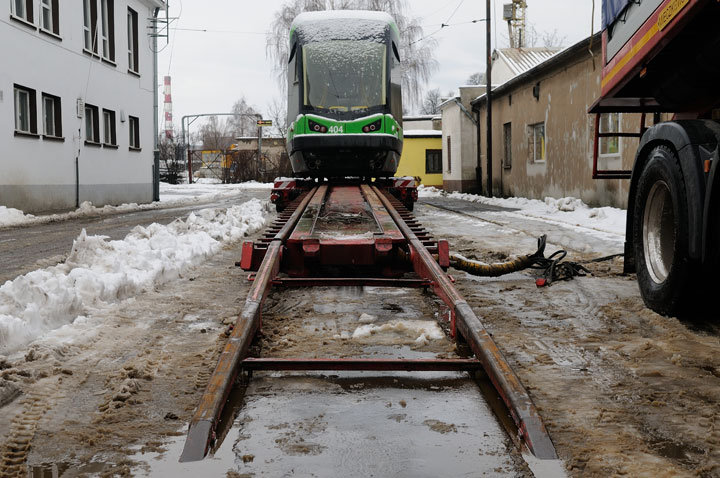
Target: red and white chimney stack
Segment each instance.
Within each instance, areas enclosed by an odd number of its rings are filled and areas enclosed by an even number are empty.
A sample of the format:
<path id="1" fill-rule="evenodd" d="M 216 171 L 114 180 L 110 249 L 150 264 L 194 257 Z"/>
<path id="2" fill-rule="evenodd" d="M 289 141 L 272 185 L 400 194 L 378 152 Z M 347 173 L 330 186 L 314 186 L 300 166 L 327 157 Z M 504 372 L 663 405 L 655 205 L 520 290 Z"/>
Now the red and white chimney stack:
<path id="1" fill-rule="evenodd" d="M 173 131 L 172 108 L 171 85 L 171 76 L 164 76 L 164 108 L 165 128 L 165 132 L 166 138 L 171 139 L 173 138 Z"/>

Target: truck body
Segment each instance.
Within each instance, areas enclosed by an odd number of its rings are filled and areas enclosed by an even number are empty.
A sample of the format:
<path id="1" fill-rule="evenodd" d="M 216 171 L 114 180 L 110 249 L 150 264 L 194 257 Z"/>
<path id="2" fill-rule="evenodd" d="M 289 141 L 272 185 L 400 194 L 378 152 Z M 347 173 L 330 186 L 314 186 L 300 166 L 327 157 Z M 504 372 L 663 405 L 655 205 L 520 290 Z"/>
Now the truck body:
<path id="1" fill-rule="evenodd" d="M 650 308 L 664 315 L 684 316 L 697 313 L 703 302 L 697 300 L 712 282 L 709 274 L 720 262 L 720 181 L 718 147 L 720 143 L 720 31 L 720 4 L 715 0 L 603 0 L 602 65 L 601 96 L 588 112 L 596 114 L 594 179 L 630 179 L 625 249 L 625 272 L 636 272 L 643 299 Z M 597 164 L 598 144 L 602 137 L 639 137 L 639 144 L 632 171 L 599 170 Z M 641 124 L 638 133 L 600 131 L 601 114 L 641 113 Z M 646 127 L 646 115 L 655 117 L 652 126 Z M 661 122 L 661 113 L 673 119 Z"/>

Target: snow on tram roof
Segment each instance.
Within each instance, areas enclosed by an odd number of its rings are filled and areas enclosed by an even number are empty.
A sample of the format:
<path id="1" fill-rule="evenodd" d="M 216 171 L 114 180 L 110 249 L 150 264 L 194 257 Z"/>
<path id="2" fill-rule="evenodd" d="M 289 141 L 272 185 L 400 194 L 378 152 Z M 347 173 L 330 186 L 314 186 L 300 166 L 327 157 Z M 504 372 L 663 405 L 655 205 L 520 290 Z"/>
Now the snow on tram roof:
<path id="1" fill-rule="evenodd" d="M 306 43 L 339 39 L 382 39 L 388 27 L 398 28 L 390 15 L 384 12 L 360 10 L 326 10 L 322 11 L 303 12 L 294 19 L 291 28 L 291 32 L 296 29 L 302 41 Z"/>
<path id="2" fill-rule="evenodd" d="M 357 19 L 370 20 L 387 23 L 394 23 L 393 19 L 388 13 L 379 11 L 359 10 L 326 10 L 322 11 L 316 11 L 304 12 L 298 15 L 293 22 L 294 26 L 307 22 L 338 19 Z"/>

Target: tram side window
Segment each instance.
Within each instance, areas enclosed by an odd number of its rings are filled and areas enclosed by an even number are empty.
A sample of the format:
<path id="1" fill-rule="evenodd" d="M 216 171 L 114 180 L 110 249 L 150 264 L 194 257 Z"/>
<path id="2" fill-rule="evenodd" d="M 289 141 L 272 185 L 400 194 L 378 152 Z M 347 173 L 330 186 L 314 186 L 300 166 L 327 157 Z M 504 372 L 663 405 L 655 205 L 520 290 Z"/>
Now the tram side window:
<path id="1" fill-rule="evenodd" d="M 393 54 L 391 58 L 391 99 L 390 103 L 392 116 L 402 125 L 402 94 L 401 81 L 402 74 L 400 57 L 396 43 L 392 41 L 392 46 Z"/>
<path id="2" fill-rule="evenodd" d="M 297 42 L 294 42 L 290 54 L 288 68 L 288 95 L 289 93 L 287 110 L 288 124 L 295 120 L 299 112 L 299 94 L 298 65 Z"/>

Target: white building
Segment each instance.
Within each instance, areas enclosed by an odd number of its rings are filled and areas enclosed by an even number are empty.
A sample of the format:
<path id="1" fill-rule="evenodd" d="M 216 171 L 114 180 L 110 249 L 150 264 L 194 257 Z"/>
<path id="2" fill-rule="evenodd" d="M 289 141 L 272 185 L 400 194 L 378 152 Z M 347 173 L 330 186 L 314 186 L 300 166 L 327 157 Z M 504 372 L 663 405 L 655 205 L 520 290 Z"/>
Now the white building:
<path id="1" fill-rule="evenodd" d="M 0 107 L 0 204 L 28 211 L 44 211 L 72 208 L 83 200 L 98 205 L 153 201 L 153 156 L 156 115 L 154 111 L 154 54 L 151 48 L 152 17 L 155 9 L 164 6 L 161 0 L 11 0 L 0 3 Z"/>
<path id="2" fill-rule="evenodd" d="M 475 166 L 468 158 L 475 158 L 477 154 L 477 121 L 471 112 L 470 102 L 485 91 L 486 87 L 476 86 L 460 86 L 459 91 L 459 96 L 449 99 L 440 105 L 442 117 L 442 135 L 443 189 L 448 191 L 477 192 L 477 174 Z"/>

